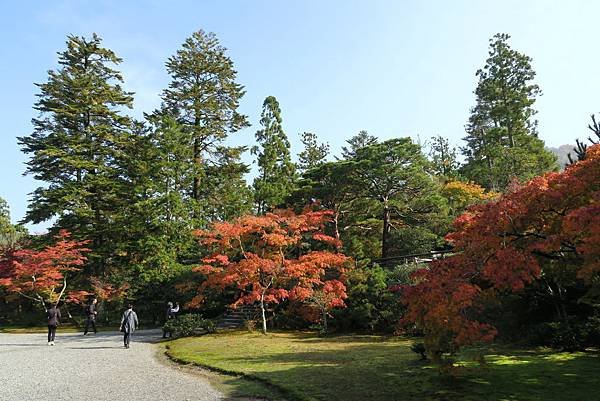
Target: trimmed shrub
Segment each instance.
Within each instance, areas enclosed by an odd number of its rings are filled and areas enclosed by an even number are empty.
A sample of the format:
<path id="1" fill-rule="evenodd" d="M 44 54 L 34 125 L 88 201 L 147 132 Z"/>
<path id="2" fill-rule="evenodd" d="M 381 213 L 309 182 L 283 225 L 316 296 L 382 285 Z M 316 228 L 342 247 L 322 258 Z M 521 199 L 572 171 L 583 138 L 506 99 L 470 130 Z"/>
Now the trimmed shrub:
<path id="1" fill-rule="evenodd" d="M 175 319 L 169 320 L 164 324 L 163 329 L 164 331 L 169 332 L 175 337 L 184 337 L 207 333 L 213 333 L 215 330 L 215 322 L 209 319 L 204 319 L 200 314 L 185 314 Z"/>

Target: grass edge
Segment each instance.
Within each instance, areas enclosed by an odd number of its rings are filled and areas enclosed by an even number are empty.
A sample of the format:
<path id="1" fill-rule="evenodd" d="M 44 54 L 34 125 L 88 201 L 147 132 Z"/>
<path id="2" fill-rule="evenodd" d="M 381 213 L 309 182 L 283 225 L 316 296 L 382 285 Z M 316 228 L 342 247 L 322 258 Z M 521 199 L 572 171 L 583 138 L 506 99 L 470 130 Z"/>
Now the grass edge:
<path id="1" fill-rule="evenodd" d="M 212 372 L 234 377 L 242 377 L 242 378 L 260 383 L 275 390 L 283 395 L 291 401 L 316 401 L 314 398 L 308 397 L 288 388 L 256 375 L 252 374 L 225 369 L 194 361 L 190 361 L 182 358 L 177 357 L 171 354 L 171 348 L 169 344 L 165 344 L 164 349 L 164 353 L 172 362 L 184 365 L 191 365 L 208 370 Z"/>

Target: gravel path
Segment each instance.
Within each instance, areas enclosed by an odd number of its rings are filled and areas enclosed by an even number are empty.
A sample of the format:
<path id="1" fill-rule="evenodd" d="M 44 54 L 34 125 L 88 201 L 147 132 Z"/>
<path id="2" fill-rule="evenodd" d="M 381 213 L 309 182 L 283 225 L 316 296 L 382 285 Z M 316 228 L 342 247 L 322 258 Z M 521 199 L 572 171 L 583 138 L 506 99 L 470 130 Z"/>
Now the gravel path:
<path id="1" fill-rule="evenodd" d="M 151 343 L 160 337 L 158 330 L 139 331 L 134 334 L 130 349 L 122 348 L 122 336 L 116 332 L 92 334 L 84 337 L 81 333 L 62 334 L 59 327 L 55 346 L 48 346 L 45 334 L 0 334 L 0 401 L 49 400 L 66 401 L 75 400 L 162 401 L 223 400 L 222 395 L 212 388 L 205 380 L 167 366 L 156 359 L 156 346 Z"/>

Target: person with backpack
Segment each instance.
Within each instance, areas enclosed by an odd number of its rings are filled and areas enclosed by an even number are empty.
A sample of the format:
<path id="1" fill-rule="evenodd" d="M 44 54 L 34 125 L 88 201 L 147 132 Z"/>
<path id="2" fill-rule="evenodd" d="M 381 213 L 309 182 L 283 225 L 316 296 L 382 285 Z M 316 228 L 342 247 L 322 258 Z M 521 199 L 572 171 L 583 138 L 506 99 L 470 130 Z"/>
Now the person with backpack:
<path id="1" fill-rule="evenodd" d="M 53 304 L 47 304 L 47 314 L 48 336 L 48 345 L 54 346 L 55 337 L 57 326 L 60 324 L 61 314 L 60 310 L 56 307 L 58 306 Z"/>
<path id="2" fill-rule="evenodd" d="M 121 320 L 120 331 L 124 333 L 124 348 L 128 349 L 130 344 L 131 336 L 135 330 L 138 326 L 138 320 L 137 315 L 135 311 L 133 311 L 133 305 L 129 303 L 127 310 L 124 312 Z"/>
<path id="3" fill-rule="evenodd" d="M 95 335 L 97 332 L 96 322 L 97 312 L 97 299 L 95 296 L 91 301 L 86 307 L 85 311 L 86 315 L 86 322 L 84 331 L 83 335 L 87 335 L 91 324 Z"/>

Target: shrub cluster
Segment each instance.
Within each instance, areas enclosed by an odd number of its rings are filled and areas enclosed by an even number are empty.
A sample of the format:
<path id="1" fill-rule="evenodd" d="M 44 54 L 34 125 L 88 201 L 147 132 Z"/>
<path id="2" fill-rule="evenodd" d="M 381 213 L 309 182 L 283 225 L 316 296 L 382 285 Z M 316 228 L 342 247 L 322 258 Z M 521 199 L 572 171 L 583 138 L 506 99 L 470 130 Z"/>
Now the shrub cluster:
<path id="1" fill-rule="evenodd" d="M 552 322 L 548 322 L 536 325 L 531 328 L 529 335 L 530 342 L 540 345 L 548 346 L 563 351 L 579 351 L 589 347 L 597 346 L 600 342 L 600 317 L 590 317 L 586 320 L 571 318 L 565 321 Z"/>
<path id="2" fill-rule="evenodd" d="M 169 320 L 164 324 L 163 328 L 166 332 L 170 332 L 175 337 L 184 337 L 207 333 L 213 333 L 215 330 L 215 322 L 209 319 L 204 319 L 200 314 L 186 314 L 175 319 Z"/>

